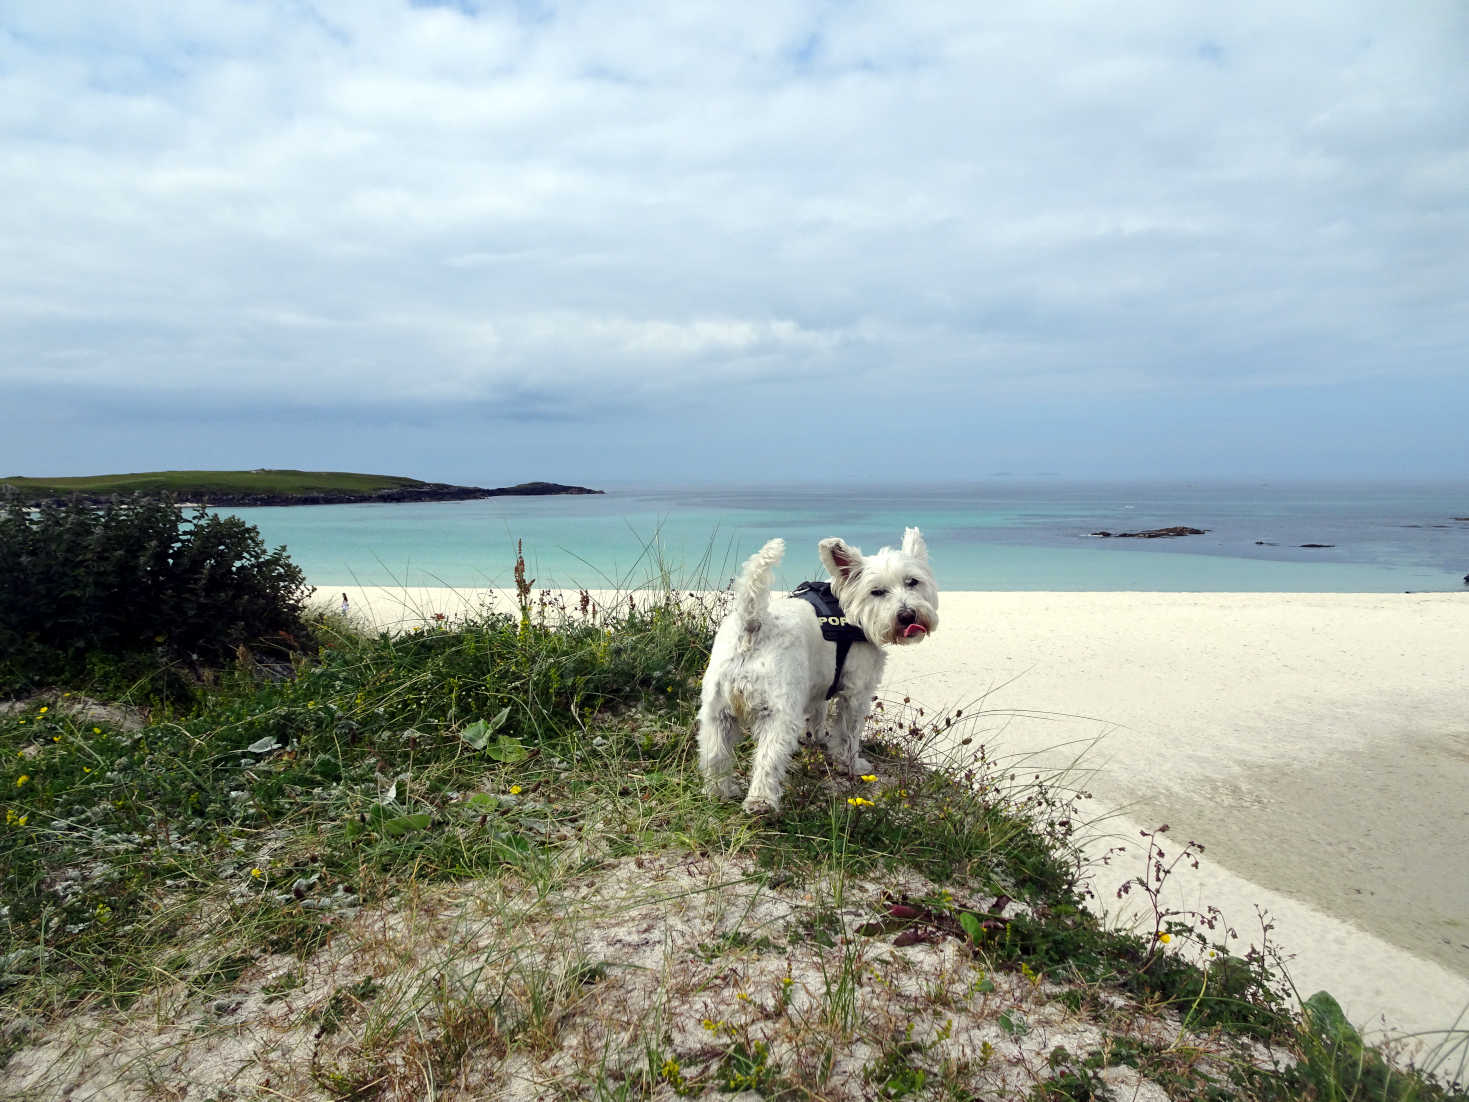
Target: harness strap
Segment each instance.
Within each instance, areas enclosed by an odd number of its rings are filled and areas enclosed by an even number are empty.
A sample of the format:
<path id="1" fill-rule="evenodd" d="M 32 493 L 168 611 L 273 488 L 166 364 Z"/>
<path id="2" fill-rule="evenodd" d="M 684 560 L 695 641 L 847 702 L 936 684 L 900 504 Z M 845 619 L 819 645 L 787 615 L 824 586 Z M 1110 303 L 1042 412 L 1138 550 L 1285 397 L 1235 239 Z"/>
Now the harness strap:
<path id="1" fill-rule="evenodd" d="M 838 694 L 844 665 L 853 642 L 864 642 L 868 641 L 861 629 L 848 621 L 834 595 L 829 582 L 808 582 L 800 584 L 790 595 L 806 600 L 815 609 L 824 639 L 836 643 L 836 660 L 834 677 L 825 697 L 829 700 Z"/>

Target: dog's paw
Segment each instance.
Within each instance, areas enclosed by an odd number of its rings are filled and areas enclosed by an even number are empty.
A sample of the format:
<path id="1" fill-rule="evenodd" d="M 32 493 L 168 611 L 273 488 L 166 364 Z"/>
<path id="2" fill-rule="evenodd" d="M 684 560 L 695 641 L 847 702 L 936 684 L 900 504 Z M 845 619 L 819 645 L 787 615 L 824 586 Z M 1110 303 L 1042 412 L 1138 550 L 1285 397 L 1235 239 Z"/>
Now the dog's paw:
<path id="1" fill-rule="evenodd" d="M 849 771 L 852 776 L 857 777 L 873 774 L 874 768 L 872 763 L 859 755 L 852 759 L 851 766 Z"/>
<path id="2" fill-rule="evenodd" d="M 742 804 L 743 809 L 747 814 L 757 817 L 772 817 L 778 813 L 778 805 L 750 795 Z"/>

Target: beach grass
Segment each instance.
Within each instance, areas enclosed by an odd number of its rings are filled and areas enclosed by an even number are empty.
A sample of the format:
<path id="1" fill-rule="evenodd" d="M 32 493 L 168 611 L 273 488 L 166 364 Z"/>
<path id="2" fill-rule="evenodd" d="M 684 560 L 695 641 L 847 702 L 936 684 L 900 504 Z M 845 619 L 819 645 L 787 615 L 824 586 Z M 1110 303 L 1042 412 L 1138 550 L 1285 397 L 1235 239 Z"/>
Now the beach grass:
<path id="1" fill-rule="evenodd" d="M 536 592 L 520 568 L 516 608 L 453 618 L 429 613 L 413 631 L 379 632 L 323 612 L 313 652 L 284 671 L 241 658 L 186 705 L 90 701 L 83 686 L 30 696 L 0 718 L 0 792 L 4 792 L 0 1094 L 21 1099 L 111 1089 L 123 1096 L 241 1098 L 671 1098 L 751 1092 L 763 1098 L 1176 1098 L 1465 1099 L 1462 1034 L 1390 1051 L 1365 1045 L 1327 995 L 1296 999 L 1264 932 L 1241 936 L 1213 915 L 1165 911 L 1150 892 L 1166 877 L 1186 874 L 1188 850 L 1151 831 L 1144 849 L 1098 867 L 1080 855 L 1086 803 L 1067 775 L 1027 771 L 988 746 L 983 704 L 938 715 L 909 700 L 881 700 L 867 735 L 873 775 L 834 777 L 819 752 L 805 750 L 792 766 L 785 813 L 769 821 L 704 796 L 690 736 L 700 676 L 723 598 L 699 585 L 603 599 Z M 1095 895 L 1123 887 L 1155 903 L 1148 927 L 1120 931 L 1095 918 Z"/>

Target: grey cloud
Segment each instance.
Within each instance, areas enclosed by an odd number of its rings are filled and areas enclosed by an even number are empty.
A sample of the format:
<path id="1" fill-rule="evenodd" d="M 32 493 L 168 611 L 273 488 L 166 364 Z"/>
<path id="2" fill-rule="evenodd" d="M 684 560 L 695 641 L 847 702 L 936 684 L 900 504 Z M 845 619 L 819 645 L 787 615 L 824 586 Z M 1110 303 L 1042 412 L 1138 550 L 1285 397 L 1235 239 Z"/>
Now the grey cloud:
<path id="1" fill-rule="evenodd" d="M 1062 3 L 1004 10 L 809 4 L 703 8 L 675 4 L 636 20 L 607 5 L 179 4 L 159 14 L 138 0 L 81 14 L 38 2 L 13 5 L 0 27 L 0 238 L 0 386 L 63 384 L 140 397 L 192 396 L 241 411 L 284 406 L 327 419 L 400 406 L 451 419 L 479 407 L 538 424 L 651 420 L 693 409 L 743 410 L 899 377 L 909 401 L 952 404 L 979 389 L 1017 402 L 1352 385 L 1390 377 L 1427 391 L 1463 367 L 1469 279 L 1469 78 L 1462 63 L 1465 15 L 1445 1 L 1387 14 L 1373 4 L 1248 4 L 1210 9 L 1141 2 L 1108 12 Z M 880 431 L 879 410 L 848 410 L 864 432 Z"/>

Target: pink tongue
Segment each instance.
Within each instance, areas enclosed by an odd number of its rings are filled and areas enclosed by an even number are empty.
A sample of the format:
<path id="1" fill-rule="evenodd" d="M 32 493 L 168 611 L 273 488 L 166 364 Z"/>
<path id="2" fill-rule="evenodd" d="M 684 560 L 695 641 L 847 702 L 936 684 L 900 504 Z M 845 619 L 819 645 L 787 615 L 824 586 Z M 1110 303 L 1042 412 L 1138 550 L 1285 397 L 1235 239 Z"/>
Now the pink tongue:
<path id="1" fill-rule="evenodd" d="M 917 634 L 926 634 L 926 629 L 920 624 L 915 623 L 907 626 L 903 633 L 903 637 L 907 638 Z"/>

